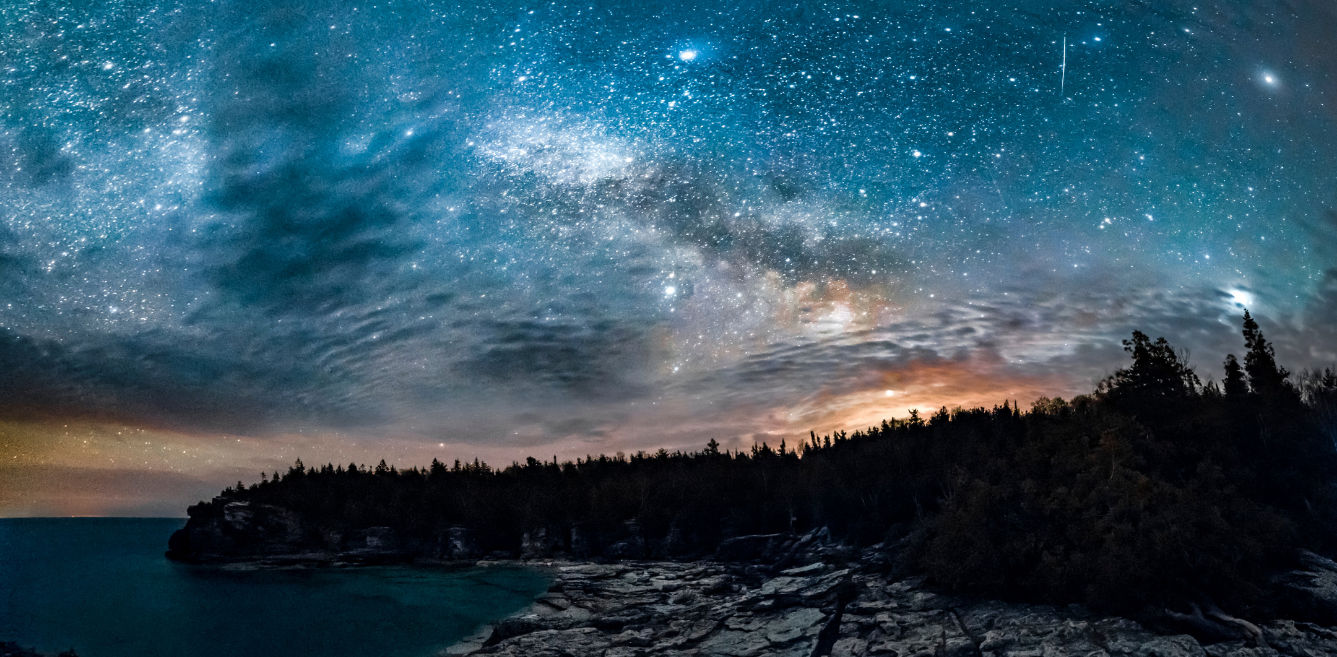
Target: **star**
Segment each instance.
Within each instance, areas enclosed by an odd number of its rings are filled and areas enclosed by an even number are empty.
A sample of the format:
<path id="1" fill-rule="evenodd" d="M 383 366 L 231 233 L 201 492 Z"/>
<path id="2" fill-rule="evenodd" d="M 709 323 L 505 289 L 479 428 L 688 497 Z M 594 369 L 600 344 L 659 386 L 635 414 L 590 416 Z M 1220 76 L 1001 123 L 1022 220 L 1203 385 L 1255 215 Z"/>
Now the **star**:
<path id="1" fill-rule="evenodd" d="M 1330 364 L 1337 237 L 1331 229 L 1331 172 L 1337 169 L 1336 70 L 1322 56 L 1337 19 L 1318 2 L 1268 6 L 1225 0 L 1220 11 L 1098 2 L 1040 14 L 1004 4 L 906 3 L 853 16 L 816 1 L 783 9 L 752 4 L 545 3 L 542 7 L 481 12 L 469 3 L 422 0 L 413 17 L 314 4 L 276 17 L 234 0 L 183 13 L 163 0 L 94 3 L 44 3 L 0 14 L 0 30 L 15 36 L 0 77 L 0 421 L 33 438 L 0 458 L 37 453 L 51 465 L 130 470 L 114 431 L 90 431 L 83 459 L 65 445 L 59 424 L 99 417 L 200 457 L 162 456 L 161 467 L 230 486 L 235 463 L 272 471 L 299 454 L 307 461 L 493 459 L 695 447 L 696 436 L 734 437 L 864 427 L 898 411 L 1081 394 L 1116 366 L 1124 324 L 1151 326 L 1204 357 L 1239 350 L 1226 315 L 1254 305 L 1278 334 L 1278 358 L 1294 371 Z M 177 500 L 153 512 L 179 514 Z"/>

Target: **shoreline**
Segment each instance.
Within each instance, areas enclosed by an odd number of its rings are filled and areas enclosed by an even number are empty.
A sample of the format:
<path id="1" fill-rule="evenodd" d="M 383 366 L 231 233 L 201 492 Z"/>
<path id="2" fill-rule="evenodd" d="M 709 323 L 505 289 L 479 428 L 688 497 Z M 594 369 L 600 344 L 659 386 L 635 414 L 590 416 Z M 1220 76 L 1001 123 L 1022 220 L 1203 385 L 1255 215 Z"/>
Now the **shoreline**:
<path id="1" fill-rule="evenodd" d="M 1161 657 L 1225 657 L 1312 656 L 1337 654 L 1337 627 L 1279 618 L 1259 623 L 1200 625 L 1166 616 L 1152 620 L 1100 614 L 1080 605 L 1061 606 L 1000 601 L 945 594 L 926 586 L 922 577 L 889 572 L 865 558 L 867 552 L 847 564 L 818 559 L 793 568 L 774 570 L 756 565 L 701 561 L 632 561 L 605 564 L 560 560 L 490 562 L 545 570 L 553 574 L 549 589 L 523 610 L 485 626 L 439 653 L 443 656 L 557 657 L 564 655 L 603 655 L 607 657 L 762 657 L 937 657 L 1044 657 L 1050 655 L 1157 655 Z M 1337 604 L 1337 589 L 1318 590 L 1337 581 L 1337 564 L 1314 555 L 1311 587 L 1295 588 Z"/>
<path id="2" fill-rule="evenodd" d="M 428 553 L 396 538 L 388 527 L 361 531 L 344 549 L 311 549 L 297 541 L 250 542 L 268 546 L 268 553 L 197 548 L 214 543 L 191 543 L 197 550 L 175 553 L 186 562 L 225 568 L 348 568 L 389 565 L 451 570 L 508 566 L 543 572 L 549 588 L 520 611 L 487 624 L 440 651 L 440 655 L 509 655 L 515 657 L 685 657 L 692 655 L 727 657 L 1014 657 L 1154 655 L 1161 657 L 1252 657 L 1337 655 L 1337 563 L 1310 552 L 1298 553 L 1299 570 L 1287 570 L 1269 584 L 1270 604 L 1248 612 L 1260 618 L 1237 617 L 1204 600 L 1187 608 L 1142 608 L 1134 618 L 1098 613 L 1084 606 L 1034 604 L 949 594 L 929 586 L 922 574 L 909 570 L 908 539 L 858 548 L 833 540 L 828 533 L 745 535 L 723 541 L 713 556 L 671 560 L 578 560 L 561 553 L 480 554 L 452 547 Z M 224 531 L 216 524 L 203 528 L 204 536 L 265 536 L 255 521 L 258 511 L 283 519 L 281 535 L 296 536 L 297 520 L 281 510 L 269 514 L 268 507 L 241 507 Z"/>

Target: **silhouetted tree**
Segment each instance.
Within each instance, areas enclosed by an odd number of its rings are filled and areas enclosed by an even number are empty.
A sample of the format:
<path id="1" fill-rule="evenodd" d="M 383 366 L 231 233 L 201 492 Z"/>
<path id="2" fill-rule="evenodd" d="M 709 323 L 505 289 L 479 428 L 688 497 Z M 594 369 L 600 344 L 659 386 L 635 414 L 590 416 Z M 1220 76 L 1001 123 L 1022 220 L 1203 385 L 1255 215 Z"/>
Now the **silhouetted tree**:
<path id="1" fill-rule="evenodd" d="M 1123 341 L 1124 350 L 1132 355 L 1133 362 L 1130 367 L 1118 370 L 1107 381 L 1107 391 L 1113 397 L 1145 401 L 1158 398 L 1180 400 L 1196 392 L 1200 380 L 1186 362 L 1180 358 L 1163 336 L 1152 341 L 1146 334 L 1135 330 L 1132 334 L 1132 339 Z"/>
<path id="2" fill-rule="evenodd" d="M 1248 392 L 1248 387 L 1243 370 L 1234 354 L 1227 354 L 1224 364 L 1225 377 L 1223 381 L 1223 392 L 1227 398 L 1236 399 L 1243 398 Z"/>
<path id="3" fill-rule="evenodd" d="M 1096 395 L 1037 400 L 1027 413 L 1006 402 L 990 408 L 939 408 L 927 423 L 917 412 L 854 432 L 811 433 L 796 454 L 783 439 L 778 453 L 763 442 L 741 451 L 723 451 L 713 437 L 699 453 L 661 450 L 549 463 L 532 458 L 496 469 L 478 459 L 399 470 L 381 461 L 371 470 L 357 464 L 306 470 L 300 464 L 262 487 L 226 489 L 219 498 L 190 507 L 191 517 L 217 515 L 232 501 L 284 506 L 308 522 L 314 550 L 344 550 L 339 541 L 371 527 L 393 527 L 417 550 L 443 545 L 462 528 L 482 552 L 519 553 L 524 535 L 546 537 L 553 549 L 585 557 L 678 557 L 710 554 L 726 537 L 828 528 L 834 536 L 861 546 L 912 536 L 914 568 L 950 590 L 1062 603 L 1079 602 L 1123 610 L 1206 599 L 1247 604 L 1299 546 L 1323 550 L 1337 545 L 1333 490 L 1337 414 L 1322 411 L 1337 408 L 1337 372 L 1302 376 L 1302 395 L 1282 404 L 1246 390 L 1291 389 L 1251 316 L 1245 315 L 1245 366 L 1227 356 L 1224 394 L 1199 394 L 1199 378 L 1164 338 L 1153 340 L 1138 330 L 1123 344 L 1132 362 L 1102 382 Z"/>
<path id="4" fill-rule="evenodd" d="M 1265 339 L 1257 323 L 1246 309 L 1243 318 L 1243 333 L 1246 348 L 1244 367 L 1250 389 L 1256 394 L 1273 397 L 1279 396 L 1291 390 L 1287 380 L 1289 373 L 1276 363 L 1273 346 Z"/>

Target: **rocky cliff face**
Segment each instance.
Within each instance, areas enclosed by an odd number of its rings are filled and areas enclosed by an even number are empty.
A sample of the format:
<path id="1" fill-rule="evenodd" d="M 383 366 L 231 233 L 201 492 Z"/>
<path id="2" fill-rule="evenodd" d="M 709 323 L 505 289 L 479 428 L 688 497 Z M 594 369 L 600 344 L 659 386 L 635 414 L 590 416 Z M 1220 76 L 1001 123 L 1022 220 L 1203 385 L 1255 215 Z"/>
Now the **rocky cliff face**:
<path id="1" fill-rule="evenodd" d="M 230 501 L 220 504 L 191 507 L 187 526 L 170 536 L 167 556 L 175 560 L 198 563 L 213 563 L 234 561 L 293 562 L 352 562 L 357 563 L 420 560 L 454 561 L 476 559 L 482 556 L 465 529 L 451 527 L 426 538 L 402 536 L 397 529 L 389 527 L 373 527 L 341 532 L 313 525 L 291 511 L 277 506 Z"/>
<path id="2" fill-rule="evenodd" d="M 483 553 L 471 531 L 463 527 L 447 527 L 427 536 L 409 536 L 394 527 L 371 527 L 342 531 L 316 525 L 292 510 L 273 505 L 216 498 L 213 503 L 190 506 L 187 526 L 170 537 L 167 556 L 175 560 L 198 563 L 245 561 L 289 562 L 296 561 L 450 561 L 475 560 L 484 556 L 495 559 L 541 559 L 554 558 L 619 560 L 657 558 L 682 559 L 705 557 L 740 562 L 790 563 L 798 553 L 818 543 L 829 544 L 829 536 L 823 529 L 803 536 L 780 534 L 741 536 L 723 539 L 713 554 L 695 554 L 680 548 L 673 532 L 661 540 L 650 541 L 642 537 L 635 522 L 629 522 L 617 532 L 604 532 L 596 542 L 580 526 L 571 529 L 569 540 L 542 529 L 524 533 L 513 549 Z"/>

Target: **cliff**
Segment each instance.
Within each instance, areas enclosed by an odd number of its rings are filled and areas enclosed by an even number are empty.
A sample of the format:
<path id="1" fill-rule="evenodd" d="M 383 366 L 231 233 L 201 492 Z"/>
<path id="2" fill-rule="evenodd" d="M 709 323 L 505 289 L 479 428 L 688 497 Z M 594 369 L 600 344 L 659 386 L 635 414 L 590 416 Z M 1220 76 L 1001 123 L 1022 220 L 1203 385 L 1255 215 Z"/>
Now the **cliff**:
<path id="1" fill-rule="evenodd" d="M 725 561 L 765 561 L 771 563 L 790 563 L 812 545 L 829 542 L 830 533 L 820 529 L 801 536 L 781 533 L 724 537 L 710 553 L 681 550 L 673 532 L 659 539 L 646 539 L 633 522 L 624 524 L 619 532 L 602 532 L 597 541 L 577 527 L 562 537 L 544 529 L 524 533 L 510 549 L 481 550 L 471 530 L 459 526 L 414 533 L 390 526 L 375 526 L 356 529 L 337 529 L 324 526 L 296 512 L 277 505 L 230 500 L 220 497 L 210 503 L 190 507 L 187 525 L 170 536 L 166 556 L 174 560 L 192 563 L 259 562 L 271 563 L 316 562 L 334 563 L 445 562 L 496 559 L 580 558 L 604 560 L 658 558 L 710 558 Z"/>
<path id="2" fill-rule="evenodd" d="M 192 563 L 256 562 L 277 563 L 308 562 L 331 563 L 375 563 L 417 561 L 458 561 L 483 557 L 464 528 L 447 528 L 428 537 L 405 537 L 397 528 L 376 526 L 352 530 L 338 530 L 322 526 L 290 510 L 279 506 L 216 498 L 213 504 L 192 506 L 189 510 L 187 525 L 169 538 L 166 556 L 174 560 Z"/>

